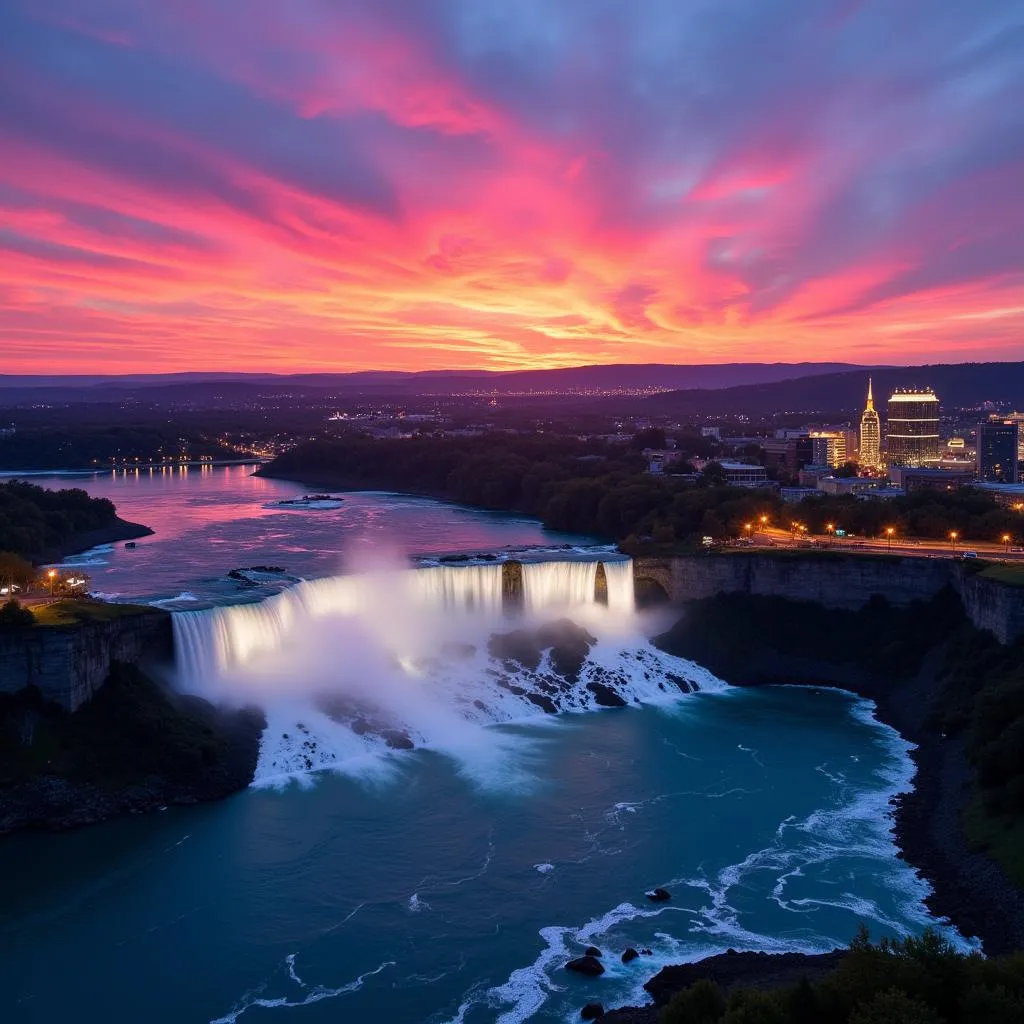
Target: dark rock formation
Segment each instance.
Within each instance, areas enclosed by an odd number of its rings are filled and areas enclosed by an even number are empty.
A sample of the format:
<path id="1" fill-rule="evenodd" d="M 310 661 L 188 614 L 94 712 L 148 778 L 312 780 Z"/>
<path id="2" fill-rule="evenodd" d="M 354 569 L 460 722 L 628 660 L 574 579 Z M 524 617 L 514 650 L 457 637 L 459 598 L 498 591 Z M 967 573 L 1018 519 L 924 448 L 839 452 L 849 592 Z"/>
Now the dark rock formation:
<path id="1" fill-rule="evenodd" d="M 534 692 L 526 692 L 526 698 L 549 714 L 558 714 L 558 709 L 554 702 L 550 697 Z"/>
<path id="2" fill-rule="evenodd" d="M 625 965 L 640 956 L 639 952 L 634 947 L 628 947 L 622 954 L 621 959 Z"/>
<path id="3" fill-rule="evenodd" d="M 698 980 L 707 979 L 716 983 L 726 992 L 739 987 L 767 989 L 779 988 L 798 983 L 803 978 L 816 982 L 830 975 L 839 965 L 846 952 L 839 950 L 826 954 L 810 955 L 794 953 L 776 954 L 731 951 L 693 963 L 665 967 L 643 986 L 654 1000 L 654 1006 L 628 1007 L 609 1011 L 601 1019 L 609 1024 L 657 1024 L 661 1010 L 675 993 L 690 987 Z"/>
<path id="4" fill-rule="evenodd" d="M 594 1020 L 601 1020 L 604 1016 L 604 1010 L 602 1004 L 598 1002 L 590 1002 L 583 1007 L 580 1014 L 581 1019 L 589 1021 Z"/>
<path id="5" fill-rule="evenodd" d="M 71 621 L 67 625 L 35 626 L 0 634 L 0 693 L 15 693 L 29 686 L 37 688 L 45 699 L 69 711 L 75 711 L 97 692 L 109 676 L 114 662 L 153 662 L 169 660 L 173 649 L 173 641 L 170 614 L 164 610 L 142 606 L 104 604 L 100 602 L 76 602 L 75 606 L 81 609 L 80 621 Z"/>
<path id="6" fill-rule="evenodd" d="M 407 750 L 414 749 L 414 744 L 406 731 L 397 729 L 382 729 L 381 735 L 388 747 L 392 749 Z"/>
<path id="7" fill-rule="evenodd" d="M 586 688 L 594 694 L 596 703 L 601 706 L 606 707 L 624 707 L 628 703 L 618 693 L 605 684 L 595 681 L 591 681 L 586 684 Z"/>
<path id="8" fill-rule="evenodd" d="M 599 958 L 603 955 L 600 949 L 595 946 L 589 946 L 584 950 L 584 955 Z"/>
<path id="9" fill-rule="evenodd" d="M 224 711 L 196 697 L 184 697 L 165 691 L 133 666 L 115 663 L 109 680 L 74 714 L 45 701 L 34 688 L 0 698 L 0 833 L 25 828 L 60 830 L 96 822 L 122 814 L 148 811 L 174 804 L 190 804 L 222 798 L 244 788 L 252 781 L 265 722 L 261 711 Z M 46 749 L 48 759 L 42 760 L 35 748 Z"/>
<path id="10" fill-rule="evenodd" d="M 663 902 L 671 899 L 671 895 L 668 890 L 661 887 L 657 887 L 652 890 L 645 893 L 646 897 L 653 902 Z"/>
<path id="11" fill-rule="evenodd" d="M 595 977 L 604 973 L 605 969 L 601 963 L 596 957 L 586 955 L 581 957 L 571 960 L 565 964 L 565 969 L 571 971 L 585 975 Z"/>

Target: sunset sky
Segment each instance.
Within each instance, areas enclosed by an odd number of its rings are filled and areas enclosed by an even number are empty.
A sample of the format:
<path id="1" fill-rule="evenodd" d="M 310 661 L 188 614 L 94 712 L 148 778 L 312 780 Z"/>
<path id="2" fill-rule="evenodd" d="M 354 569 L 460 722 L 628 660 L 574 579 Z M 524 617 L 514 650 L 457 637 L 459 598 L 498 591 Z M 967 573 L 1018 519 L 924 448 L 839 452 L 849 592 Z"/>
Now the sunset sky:
<path id="1" fill-rule="evenodd" d="M 0 372 L 510 368 L 586 363 L 841 360 L 864 363 L 1024 358 L 1024 3 L 1008 0 L 6 0 L 0 11 Z"/>

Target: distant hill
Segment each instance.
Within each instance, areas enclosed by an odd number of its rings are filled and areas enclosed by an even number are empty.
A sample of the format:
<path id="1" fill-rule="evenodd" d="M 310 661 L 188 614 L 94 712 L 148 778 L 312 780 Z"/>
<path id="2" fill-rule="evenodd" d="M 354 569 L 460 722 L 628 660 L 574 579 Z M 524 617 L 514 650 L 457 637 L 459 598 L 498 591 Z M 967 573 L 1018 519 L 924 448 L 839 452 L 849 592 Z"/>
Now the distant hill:
<path id="1" fill-rule="evenodd" d="M 257 373 L 194 373 L 68 376 L 40 375 L 0 375 L 0 405 L 37 401 L 107 401 L 136 395 L 147 400 L 225 396 L 238 397 L 271 393 L 300 396 L 313 392 L 322 394 L 408 396 L 490 391 L 500 393 L 561 390 L 663 387 L 685 389 L 713 389 L 777 381 L 852 369 L 849 363 L 727 363 L 703 365 L 645 364 L 600 365 L 519 371 L 446 370 L 417 372 L 373 371 L 346 373 L 261 374 Z"/>
<path id="2" fill-rule="evenodd" d="M 739 413 L 762 414 L 773 412 L 839 412 L 858 413 L 864 408 L 868 377 L 872 376 L 876 406 L 884 414 L 886 399 L 895 388 L 932 387 L 938 395 L 943 408 L 976 407 L 987 401 L 1024 408 L 1024 362 L 992 363 L 937 364 L 907 367 L 863 368 L 772 382 L 763 382 L 713 391 L 692 389 L 672 391 L 631 402 L 630 411 L 666 414 L 730 415 Z"/>

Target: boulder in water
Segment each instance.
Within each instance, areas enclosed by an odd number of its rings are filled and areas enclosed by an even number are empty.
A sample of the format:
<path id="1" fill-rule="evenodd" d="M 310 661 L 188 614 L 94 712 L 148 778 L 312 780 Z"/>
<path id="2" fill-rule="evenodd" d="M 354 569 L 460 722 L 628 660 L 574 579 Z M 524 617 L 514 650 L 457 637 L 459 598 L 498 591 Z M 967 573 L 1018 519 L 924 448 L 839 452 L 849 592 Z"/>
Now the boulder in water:
<path id="1" fill-rule="evenodd" d="M 595 946 L 589 946 L 584 950 L 584 955 L 599 958 L 603 955 L 600 949 Z"/>
<path id="2" fill-rule="evenodd" d="M 587 689 L 593 693 L 597 704 L 604 707 L 624 707 L 627 703 L 617 692 L 605 684 L 598 682 L 592 681 L 587 684 Z"/>
<path id="3" fill-rule="evenodd" d="M 593 956 L 584 955 L 584 956 L 571 960 L 565 964 L 565 969 L 571 971 L 585 975 L 595 977 L 604 973 L 605 969 L 599 960 Z"/>
<path id="4" fill-rule="evenodd" d="M 634 947 L 629 947 L 621 954 L 621 961 L 625 964 L 630 962 L 640 956 L 639 952 Z"/>
<path id="5" fill-rule="evenodd" d="M 583 1007 L 580 1014 L 581 1019 L 589 1021 L 601 1019 L 604 1015 L 603 1005 L 598 1002 L 590 1002 Z"/>
<path id="6" fill-rule="evenodd" d="M 527 630 L 516 630 L 510 633 L 493 635 L 487 645 L 490 656 L 511 666 L 518 665 L 530 671 L 535 671 L 541 662 L 542 650 L 538 643 L 536 635 Z"/>
<path id="7" fill-rule="evenodd" d="M 414 749 L 414 744 L 408 734 L 405 730 L 391 729 L 385 729 L 380 732 L 389 748 L 405 750 Z"/>
<path id="8" fill-rule="evenodd" d="M 669 891 L 661 887 L 657 887 L 645 894 L 650 901 L 655 902 L 663 902 L 671 899 L 671 895 Z"/>

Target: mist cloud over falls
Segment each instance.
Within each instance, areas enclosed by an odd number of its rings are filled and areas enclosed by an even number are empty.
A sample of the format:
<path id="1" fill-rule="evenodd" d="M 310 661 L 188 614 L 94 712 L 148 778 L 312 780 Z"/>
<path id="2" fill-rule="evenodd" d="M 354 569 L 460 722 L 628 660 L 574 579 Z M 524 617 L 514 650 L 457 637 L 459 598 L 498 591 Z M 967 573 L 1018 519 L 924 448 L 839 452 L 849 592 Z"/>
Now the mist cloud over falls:
<path id="1" fill-rule="evenodd" d="M 304 582 L 261 603 L 174 614 L 180 685 L 215 700 L 260 705 L 268 715 L 256 780 L 269 780 L 330 767 L 353 769 L 381 765 L 381 753 L 424 746 L 449 753 L 481 777 L 505 759 L 507 741 L 483 726 L 533 720 L 552 714 L 675 699 L 683 693 L 725 685 L 697 666 L 659 651 L 647 643 L 633 605 L 632 562 L 620 559 L 604 563 L 607 602 L 596 600 L 598 562 L 548 562 L 522 566 L 522 594 L 512 602 L 504 591 L 501 564 L 378 571 Z"/>

